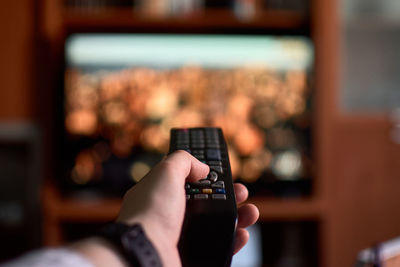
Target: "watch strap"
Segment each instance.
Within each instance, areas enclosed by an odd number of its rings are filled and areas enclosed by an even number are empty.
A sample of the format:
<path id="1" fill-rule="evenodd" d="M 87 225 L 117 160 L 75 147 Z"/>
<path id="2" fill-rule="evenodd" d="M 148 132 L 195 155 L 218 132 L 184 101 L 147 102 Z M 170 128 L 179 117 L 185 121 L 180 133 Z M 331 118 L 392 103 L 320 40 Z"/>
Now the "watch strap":
<path id="1" fill-rule="evenodd" d="M 147 237 L 143 229 L 140 224 L 135 224 L 131 226 L 121 223 L 112 223 L 105 226 L 102 230 L 100 235 L 113 243 L 119 251 L 125 258 L 131 266 L 138 267 L 161 267 L 162 265 L 161 260 L 155 248 L 151 242 Z"/>

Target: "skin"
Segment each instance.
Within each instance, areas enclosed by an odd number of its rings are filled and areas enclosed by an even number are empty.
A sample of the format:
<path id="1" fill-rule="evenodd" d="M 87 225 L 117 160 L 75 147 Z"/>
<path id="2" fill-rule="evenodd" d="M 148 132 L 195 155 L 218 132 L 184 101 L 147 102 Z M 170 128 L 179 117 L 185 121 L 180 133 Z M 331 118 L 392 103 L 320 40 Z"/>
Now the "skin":
<path id="1" fill-rule="evenodd" d="M 122 206 L 117 221 L 129 224 L 140 223 L 143 227 L 146 234 L 157 250 L 160 256 L 164 266 L 176 267 L 181 265 L 177 246 L 183 221 L 186 202 L 184 186 L 185 181 L 193 182 L 206 177 L 209 171 L 209 167 L 202 163 L 185 151 L 176 151 L 157 164 L 142 180 L 125 194 Z M 73 244 L 72 248 L 90 260 L 97 266 L 126 266 L 126 263 L 108 242 L 96 237 Z M 236 183 L 234 186 L 236 198 L 238 205 L 238 221 L 234 249 L 234 253 L 238 252 L 248 241 L 249 235 L 245 228 L 255 223 L 259 216 L 259 210 L 252 204 L 241 204 L 248 198 L 248 191 L 244 185 Z"/>

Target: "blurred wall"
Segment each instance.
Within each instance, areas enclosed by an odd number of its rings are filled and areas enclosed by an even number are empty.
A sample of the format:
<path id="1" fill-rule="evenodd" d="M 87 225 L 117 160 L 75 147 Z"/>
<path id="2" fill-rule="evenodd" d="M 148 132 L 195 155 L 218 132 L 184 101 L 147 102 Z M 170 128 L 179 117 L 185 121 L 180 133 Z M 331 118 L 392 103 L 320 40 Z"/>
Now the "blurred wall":
<path id="1" fill-rule="evenodd" d="M 33 62 L 34 42 L 34 6 L 36 1 L 32 0 L 16 0 L 12 1 L 1 1 L 0 8 L 0 81 L 0 120 L 29 120 L 34 117 L 33 104 L 33 75 L 32 71 L 35 63 Z"/>

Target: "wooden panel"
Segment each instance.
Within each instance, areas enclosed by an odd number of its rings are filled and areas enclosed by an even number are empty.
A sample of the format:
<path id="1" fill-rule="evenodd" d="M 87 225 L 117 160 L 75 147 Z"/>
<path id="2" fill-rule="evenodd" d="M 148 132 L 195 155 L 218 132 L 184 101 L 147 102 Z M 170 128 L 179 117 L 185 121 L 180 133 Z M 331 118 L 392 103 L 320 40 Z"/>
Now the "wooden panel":
<path id="1" fill-rule="evenodd" d="M 253 204 L 257 206 L 260 212 L 260 220 L 265 222 L 273 220 L 278 221 L 285 221 L 308 220 L 313 219 L 320 220 L 323 216 L 323 208 L 322 203 L 319 199 L 311 198 L 305 198 L 283 199 L 275 198 L 257 197 L 253 197 L 255 198 L 250 198 L 248 202 Z"/>
<path id="2" fill-rule="evenodd" d="M 41 8 L 41 15 L 40 19 L 41 21 L 40 30 L 44 38 L 50 41 L 55 41 L 59 38 L 63 31 L 62 26 L 63 21 L 62 14 L 62 0 L 38 0 L 39 4 Z"/>
<path id="3" fill-rule="evenodd" d="M 316 192 L 316 196 L 322 200 L 324 217 L 320 224 L 319 230 L 320 262 L 320 266 L 327 267 L 333 267 L 342 266 L 336 264 L 335 260 L 338 255 L 335 253 L 336 245 L 333 239 L 335 237 L 332 233 L 332 227 L 335 223 L 331 210 L 334 205 L 331 200 L 332 198 L 332 188 L 329 182 L 335 179 L 333 172 L 336 166 L 332 164 L 336 159 L 334 154 L 335 144 L 333 140 L 336 138 L 333 132 L 333 120 L 338 112 L 337 93 L 339 85 L 338 69 L 339 49 L 339 38 L 340 30 L 337 0 L 311 0 L 311 25 L 312 35 L 315 47 L 315 72 L 314 117 L 315 115 L 313 134 L 314 132 L 314 155 L 316 167 L 315 184 Z"/>
<path id="4" fill-rule="evenodd" d="M 20 1 L 2 1 L 0 12 L 0 56 L 1 60 L 0 69 L 0 79 L 1 83 L 0 96 L 0 118 L 5 119 L 28 119 L 33 116 L 32 89 L 32 67 L 33 45 L 34 1 L 28 0 Z"/>
<path id="5" fill-rule="evenodd" d="M 330 266 L 353 266 L 358 252 L 362 249 L 400 234 L 400 200 L 400 180 L 398 175 L 392 175 L 393 170 L 388 164 L 388 160 L 391 156 L 388 152 L 388 122 L 383 118 L 357 117 L 338 122 L 334 132 L 334 157 L 332 178 L 329 182 L 329 186 L 332 193 L 329 203 L 330 207 L 328 234 L 331 246 Z"/>
<path id="6" fill-rule="evenodd" d="M 52 205 L 51 210 L 55 216 L 57 216 L 60 221 L 67 222 L 104 222 L 111 221 L 115 220 L 119 212 L 122 201 L 121 199 L 104 198 L 96 199 L 88 199 L 70 198 L 66 198 L 61 200 L 60 198 L 56 205 Z"/>
<path id="7" fill-rule="evenodd" d="M 80 223 L 95 222 L 107 222 L 115 220 L 121 207 L 122 199 L 120 198 L 85 198 L 62 197 L 57 190 L 54 184 L 50 183 L 46 183 L 42 190 L 43 223 L 43 243 L 47 246 L 58 246 L 63 244 L 64 240 L 62 223 L 67 222 L 76 222 Z"/>
<path id="8" fill-rule="evenodd" d="M 88 198 L 78 197 L 62 197 L 58 192 L 54 185 L 48 183 L 43 190 L 43 206 L 48 216 L 56 218 L 61 221 L 89 222 L 90 221 L 107 221 L 116 219 L 122 202 L 122 198 L 86 197 Z"/>

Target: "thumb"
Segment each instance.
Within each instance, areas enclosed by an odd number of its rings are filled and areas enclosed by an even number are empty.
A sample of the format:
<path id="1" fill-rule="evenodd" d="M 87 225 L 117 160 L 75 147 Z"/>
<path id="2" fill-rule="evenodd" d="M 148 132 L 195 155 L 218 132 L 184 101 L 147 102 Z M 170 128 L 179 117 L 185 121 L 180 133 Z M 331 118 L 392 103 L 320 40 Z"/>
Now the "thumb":
<path id="1" fill-rule="evenodd" d="M 187 152 L 182 150 L 179 150 L 172 153 L 166 158 L 164 163 L 171 164 L 171 168 L 175 169 L 178 173 L 177 172 L 177 176 L 192 182 L 207 177 L 208 173 L 209 173 L 209 169 L 208 165 L 204 164 Z"/>

